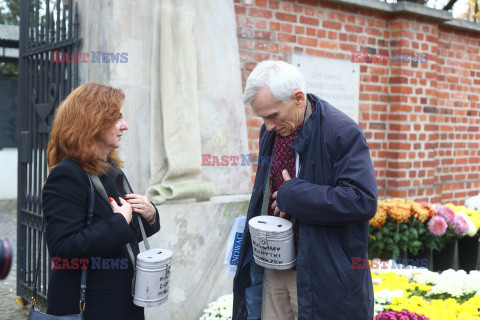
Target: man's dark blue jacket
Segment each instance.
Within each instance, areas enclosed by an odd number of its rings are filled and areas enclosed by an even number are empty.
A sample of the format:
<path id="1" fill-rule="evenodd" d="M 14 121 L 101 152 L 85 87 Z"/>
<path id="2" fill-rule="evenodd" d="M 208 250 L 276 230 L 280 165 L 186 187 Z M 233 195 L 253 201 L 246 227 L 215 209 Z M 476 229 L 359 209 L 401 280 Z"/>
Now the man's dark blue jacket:
<path id="1" fill-rule="evenodd" d="M 316 110 L 307 120 L 299 135 L 292 145 L 300 157 L 300 171 L 299 176 L 283 183 L 278 192 L 278 205 L 280 210 L 293 216 L 298 220 L 300 228 L 297 264 L 298 320 L 320 319 L 324 320 L 361 319 L 373 320 L 373 290 L 370 269 L 352 269 L 352 258 L 367 259 L 368 233 L 368 220 L 375 215 L 377 207 L 377 188 L 373 165 L 363 131 L 355 122 L 343 113 L 326 102 L 308 93 L 307 98 L 316 106 Z M 234 301 L 233 320 L 242 320 L 247 318 L 245 289 L 251 286 L 250 273 L 250 263 L 253 259 L 248 222 L 251 218 L 260 215 L 264 189 L 270 161 L 261 161 L 271 155 L 275 139 L 275 132 L 266 131 L 264 124 L 260 132 L 260 142 L 259 163 L 247 216 L 247 221 L 240 253 L 237 272 L 234 279 Z"/>

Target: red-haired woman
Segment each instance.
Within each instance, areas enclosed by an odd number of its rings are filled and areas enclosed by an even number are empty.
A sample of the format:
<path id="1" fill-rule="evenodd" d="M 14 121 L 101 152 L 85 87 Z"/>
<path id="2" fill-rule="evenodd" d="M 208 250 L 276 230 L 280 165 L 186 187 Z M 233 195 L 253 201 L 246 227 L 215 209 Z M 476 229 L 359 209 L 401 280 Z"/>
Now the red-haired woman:
<path id="1" fill-rule="evenodd" d="M 42 207 L 47 224 L 46 233 L 46 242 L 52 258 L 52 270 L 49 282 L 47 302 L 47 313 L 55 315 L 79 314 L 80 287 L 83 259 L 88 259 L 85 314 L 85 319 L 144 319 L 144 309 L 133 304 L 131 289 L 134 270 L 125 244 L 129 244 L 135 256 L 139 251 L 138 242 L 142 240 L 138 215 L 148 237 L 160 229 L 158 211 L 146 197 L 128 192 L 126 178 L 121 170 L 122 163 L 116 151 L 120 145 L 122 133 L 129 128 L 123 117 L 124 94 L 121 90 L 95 83 L 88 83 L 78 87 L 64 100 L 55 113 L 47 151 L 47 161 L 50 172 L 43 189 Z M 98 176 L 109 200 L 97 190 L 94 195 L 93 223 L 86 228 L 88 207 L 91 189 L 88 174 Z"/>

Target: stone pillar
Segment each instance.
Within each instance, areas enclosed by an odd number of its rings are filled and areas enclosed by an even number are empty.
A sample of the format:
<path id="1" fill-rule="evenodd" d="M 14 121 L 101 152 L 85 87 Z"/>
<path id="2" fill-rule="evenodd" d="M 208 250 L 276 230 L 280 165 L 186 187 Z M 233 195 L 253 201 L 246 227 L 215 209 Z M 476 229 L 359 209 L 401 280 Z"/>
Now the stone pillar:
<path id="1" fill-rule="evenodd" d="M 197 9 L 196 24 L 195 24 L 197 48 L 198 92 L 200 115 L 200 129 L 203 159 L 202 174 L 203 179 L 215 183 L 215 194 L 228 194 L 247 193 L 251 191 L 251 167 L 241 157 L 247 157 L 249 152 L 246 126 L 245 109 L 242 99 L 242 85 L 238 41 L 236 35 L 236 18 L 232 1 L 203 0 L 196 1 Z M 215 165 L 216 156 L 221 163 L 221 157 L 228 157 L 228 165 Z M 234 164 L 237 158 L 239 164 Z"/>
<path id="2" fill-rule="evenodd" d="M 149 122 L 151 117 L 150 110 L 150 80 L 151 72 L 150 63 L 152 47 L 152 7 L 154 2 L 148 1 L 139 1 L 134 4 L 130 1 L 122 0 L 110 2 L 87 0 L 78 1 L 80 19 L 79 34 L 82 40 L 82 44 L 78 51 L 90 53 L 90 56 L 87 63 L 79 63 L 80 83 L 93 82 L 98 82 L 120 88 L 125 92 L 124 113 L 129 129 L 124 136 L 119 150 L 121 158 L 126 161 L 124 169 L 135 192 L 144 194 L 150 178 L 150 129 Z M 124 63 L 113 63 L 95 62 L 92 57 L 92 51 L 106 53 L 126 53 L 128 60 Z"/>

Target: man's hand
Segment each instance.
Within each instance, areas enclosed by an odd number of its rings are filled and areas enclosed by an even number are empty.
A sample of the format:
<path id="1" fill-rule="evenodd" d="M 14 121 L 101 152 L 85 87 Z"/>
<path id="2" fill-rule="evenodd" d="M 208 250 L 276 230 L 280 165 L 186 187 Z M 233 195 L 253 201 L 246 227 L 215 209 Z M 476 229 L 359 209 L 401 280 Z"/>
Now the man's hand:
<path id="1" fill-rule="evenodd" d="M 272 205 L 272 209 L 274 209 L 274 214 L 275 216 L 279 216 L 280 218 L 284 218 L 286 214 L 285 212 L 280 211 L 276 200 L 278 191 L 277 191 L 272 194 L 272 199 L 275 200 Z M 291 178 L 287 170 L 285 168 L 282 172 L 282 174 L 284 181 L 287 181 L 291 179 Z"/>

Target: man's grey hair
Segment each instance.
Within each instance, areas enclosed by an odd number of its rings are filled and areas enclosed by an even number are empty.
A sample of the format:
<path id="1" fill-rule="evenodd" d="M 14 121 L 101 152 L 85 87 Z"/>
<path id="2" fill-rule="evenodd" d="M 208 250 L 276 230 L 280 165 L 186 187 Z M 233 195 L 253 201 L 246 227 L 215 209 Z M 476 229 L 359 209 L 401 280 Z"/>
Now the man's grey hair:
<path id="1" fill-rule="evenodd" d="M 298 68 L 288 63 L 281 61 L 268 60 L 261 62 L 256 66 L 247 79 L 243 100 L 244 104 L 250 104 L 255 98 L 260 88 L 268 88 L 277 102 L 285 102 L 289 101 L 296 90 L 301 90 L 305 95 L 305 80 Z"/>

